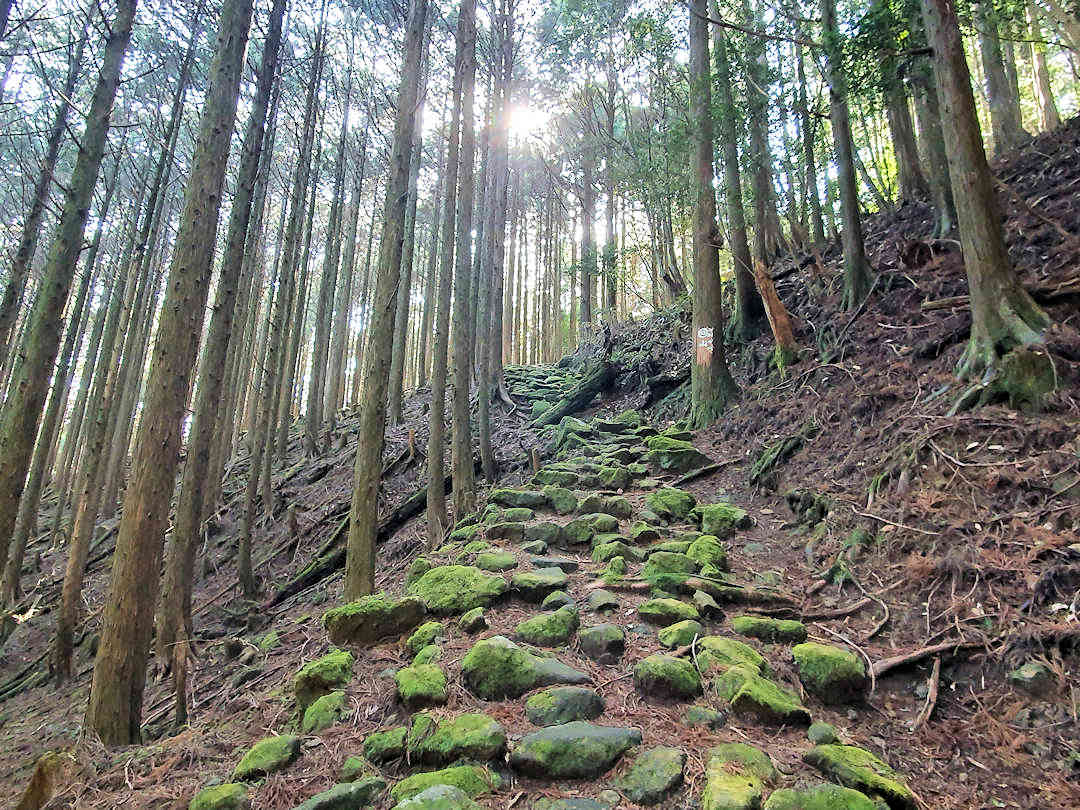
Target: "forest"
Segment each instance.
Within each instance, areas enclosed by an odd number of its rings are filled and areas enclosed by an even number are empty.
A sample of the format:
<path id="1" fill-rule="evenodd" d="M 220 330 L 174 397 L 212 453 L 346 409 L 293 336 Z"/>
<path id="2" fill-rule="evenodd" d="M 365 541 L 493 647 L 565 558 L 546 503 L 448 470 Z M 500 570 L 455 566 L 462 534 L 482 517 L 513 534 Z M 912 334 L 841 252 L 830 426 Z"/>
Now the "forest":
<path id="1" fill-rule="evenodd" d="M 1072 0 L 357 0 L 0 0 L 0 399 L 0 800 L 18 808 L 609 810 L 650 806 L 710 810 L 837 810 L 1080 807 L 1080 4 Z"/>

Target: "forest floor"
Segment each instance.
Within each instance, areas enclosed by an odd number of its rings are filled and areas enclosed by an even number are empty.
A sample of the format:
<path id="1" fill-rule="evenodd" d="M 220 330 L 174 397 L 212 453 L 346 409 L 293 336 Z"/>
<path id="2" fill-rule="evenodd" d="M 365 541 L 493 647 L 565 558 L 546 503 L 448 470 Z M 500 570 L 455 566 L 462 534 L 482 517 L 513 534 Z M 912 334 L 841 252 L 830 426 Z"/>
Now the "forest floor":
<path id="1" fill-rule="evenodd" d="M 942 648 L 877 677 L 854 705 L 827 705 L 804 688 L 787 646 L 738 637 L 764 655 L 773 678 L 849 741 L 888 762 L 927 808 L 1063 808 L 1080 806 L 1080 678 L 1074 644 L 1080 633 L 1080 391 L 1075 368 L 1061 365 L 1062 388 L 1035 414 L 996 405 L 949 416 L 961 388 L 952 375 L 967 334 L 966 283 L 957 243 L 932 239 L 933 217 L 926 206 L 912 204 L 867 219 L 867 248 L 878 281 L 866 305 L 853 315 L 840 311 L 839 247 L 831 244 L 821 261 L 781 262 L 771 268 L 804 350 L 801 361 L 780 373 L 767 365 L 772 340 L 765 334 L 730 359 L 743 395 L 717 425 L 693 434 L 693 445 L 715 464 L 682 486 L 701 504 L 729 502 L 746 511 L 752 524 L 725 537 L 732 580 L 804 620 L 812 640 L 844 648 L 875 664 L 928 647 Z M 258 530 L 256 557 L 267 600 L 260 606 L 245 605 L 235 591 L 233 563 L 245 459 L 229 470 L 224 504 L 208 537 L 195 596 L 198 656 L 190 682 L 192 723 L 179 734 L 170 734 L 170 681 L 152 671 L 144 707 L 148 743 L 112 752 L 78 736 L 88 691 L 96 617 L 107 583 L 108 525 L 101 529 L 85 593 L 88 621 L 74 680 L 59 689 L 46 683 L 45 658 L 65 554 L 40 541 L 24 579 L 23 621 L 0 653 L 0 802 L 9 803 L 25 789 L 38 756 L 52 749 L 71 750 L 73 761 L 50 807 L 184 807 L 202 786 L 226 780 L 246 749 L 267 735 L 297 733 L 293 678 L 300 667 L 332 649 L 320 617 L 340 601 L 340 571 L 280 601 L 273 595 L 310 563 L 338 545 L 349 504 L 356 437 L 356 415 L 340 415 L 322 457 L 306 459 L 295 432 L 273 482 L 281 506 Z M 675 746 L 687 755 L 683 782 L 659 806 L 697 807 L 713 745 L 747 741 L 771 755 L 783 786 L 804 785 L 822 777 L 802 759 L 811 746 L 803 723 L 768 724 L 733 711 L 717 729 L 684 723 L 691 702 L 727 712 L 727 702 L 713 692 L 687 701 L 660 697 L 631 677 L 638 661 L 661 650 L 658 636 L 636 610 L 651 595 L 636 589 L 646 564 L 631 559 L 628 580 L 607 577 L 619 606 L 603 616 L 587 606 L 593 580 L 607 570 L 584 547 L 550 551 L 577 564 L 563 588 L 579 608 L 582 628 L 606 622 L 623 628 L 626 650 L 615 663 L 597 663 L 576 639 L 552 653 L 582 674 L 607 704 L 598 724 L 638 729 L 645 747 Z M 533 401 L 556 398 L 571 387 L 584 362 L 608 355 L 618 370 L 614 388 L 579 417 L 599 424 L 630 407 L 660 431 L 682 414 L 689 357 L 689 322 L 674 309 L 647 320 L 614 326 L 557 367 L 507 370 L 515 411 L 496 407 L 496 450 L 504 487 L 530 487 L 532 450 L 548 466 L 568 463 L 552 434 L 529 427 Z M 1080 330 L 1080 119 L 996 164 L 1010 254 L 1025 283 L 1058 321 Z M 355 652 L 343 716 L 327 730 L 303 736 L 299 760 L 251 786 L 254 808 L 289 808 L 332 786 L 346 757 L 363 753 L 366 736 L 409 722 L 388 672 L 408 665 L 410 656 L 398 639 Z M 483 711 L 501 724 L 514 751 L 534 728 L 523 714 L 524 697 L 482 701 L 465 686 L 460 662 L 477 640 L 499 634 L 513 639 L 518 623 L 540 611 L 517 590 L 485 609 L 489 629 L 472 635 L 447 618 L 438 662 L 448 676 L 448 696 L 436 717 Z M 425 483 L 428 395 L 423 389 L 408 400 L 403 424 L 389 429 L 379 510 L 388 515 Z M 528 807 L 540 797 L 580 796 L 635 808 L 626 797 L 606 793 L 634 762 L 629 753 L 600 779 L 535 779 L 494 763 L 504 785 L 476 799 L 485 808 Z M 422 514 L 398 527 L 379 548 L 378 587 L 399 595 L 426 531 Z M 634 519 L 619 518 L 618 532 L 627 535 L 655 488 L 680 477 L 652 467 L 623 488 Z M 730 595 L 722 615 L 700 616 L 706 634 L 733 637 L 731 618 L 762 608 Z M 518 538 L 487 532 L 488 544 L 515 557 L 506 579 L 533 567 Z M 1036 695 L 1009 680 L 1009 672 L 1034 661 L 1050 675 Z M 378 766 L 389 785 L 418 768 L 403 759 Z M 691 521 L 659 522 L 660 543 L 695 529 Z M 751 475 L 766 450 L 782 446 L 779 463 Z M 429 560 L 443 566 L 467 551 L 460 544 Z M 530 521 L 566 523 L 570 517 L 534 515 Z M 933 712 L 914 727 L 933 694 Z M 599 487 L 581 481 L 580 496 Z"/>

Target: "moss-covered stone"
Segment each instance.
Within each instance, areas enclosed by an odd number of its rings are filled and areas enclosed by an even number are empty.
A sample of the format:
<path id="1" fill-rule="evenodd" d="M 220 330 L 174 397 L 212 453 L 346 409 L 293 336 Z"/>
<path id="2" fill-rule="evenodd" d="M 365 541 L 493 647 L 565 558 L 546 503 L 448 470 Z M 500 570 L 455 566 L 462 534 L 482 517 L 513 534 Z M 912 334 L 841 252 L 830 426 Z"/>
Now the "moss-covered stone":
<path id="1" fill-rule="evenodd" d="M 425 557 L 420 556 L 415 558 L 410 564 L 406 571 L 405 580 L 405 586 L 410 585 L 417 580 L 434 567 L 434 563 Z"/>
<path id="2" fill-rule="evenodd" d="M 616 557 L 637 561 L 642 560 L 642 553 L 637 549 L 632 547 L 621 541 L 615 541 L 598 545 L 593 548 L 591 557 L 594 562 L 600 563 L 604 563 Z"/>
<path id="3" fill-rule="evenodd" d="M 451 785 L 434 785 L 408 798 L 404 799 L 395 806 L 392 810 L 482 810 L 484 809 L 459 788 Z"/>
<path id="4" fill-rule="evenodd" d="M 505 594 L 508 586 L 502 577 L 490 575 L 473 566 L 450 565 L 433 568 L 408 587 L 408 591 L 422 600 L 430 612 L 440 615 L 451 615 L 463 613 L 474 608 L 487 606 Z"/>
<path id="5" fill-rule="evenodd" d="M 742 743 L 727 743 L 711 749 L 706 770 L 706 784 L 702 797 L 702 810 L 758 810 L 765 787 L 777 779 L 778 774 L 767 754 L 749 745 Z"/>
<path id="6" fill-rule="evenodd" d="M 295 810 L 352 810 L 356 808 L 369 806 L 386 788 L 386 781 L 378 776 L 373 775 L 360 780 L 333 786 L 328 790 L 315 795 L 296 807 Z"/>
<path id="7" fill-rule="evenodd" d="M 614 784 L 632 802 L 641 805 L 653 805 L 662 801 L 682 783 L 686 759 L 685 751 L 670 747 L 657 747 L 644 750 L 638 755 L 627 773 Z"/>
<path id="8" fill-rule="evenodd" d="M 543 493 L 551 507 L 557 514 L 566 515 L 573 513 L 577 509 L 578 503 L 578 499 L 571 490 L 557 486 L 544 486 Z"/>
<path id="9" fill-rule="evenodd" d="M 301 724 L 301 729 L 304 734 L 313 734 L 333 726 L 339 719 L 345 708 L 345 693 L 341 691 L 336 691 L 316 699 L 304 712 Z"/>
<path id="10" fill-rule="evenodd" d="M 385 731 L 374 732 L 366 737 L 363 744 L 365 758 L 372 763 L 380 764 L 404 756 L 408 728 L 404 726 L 398 726 Z"/>
<path id="11" fill-rule="evenodd" d="M 550 521 L 544 521 L 530 524 L 525 527 L 524 536 L 526 542 L 531 543 L 541 543 L 547 546 L 558 545 L 561 538 L 562 527 L 558 524 Z"/>
<path id="12" fill-rule="evenodd" d="M 807 637 L 807 630 L 804 624 L 795 620 L 787 620 L 757 616 L 739 616 L 733 618 L 731 624 L 733 630 L 741 635 L 759 639 L 769 643 L 782 643 L 795 644 L 805 641 Z"/>
<path id="13" fill-rule="evenodd" d="M 500 572 L 510 570 L 518 566 L 518 562 L 512 553 L 505 551 L 487 551 L 477 555 L 475 561 L 475 566 L 482 570 L 493 572 Z"/>
<path id="14" fill-rule="evenodd" d="M 682 723 L 690 727 L 706 727 L 713 730 L 718 730 L 726 724 L 726 715 L 710 707 L 694 705 L 687 708 L 681 719 Z"/>
<path id="15" fill-rule="evenodd" d="M 698 563 L 686 555 L 675 552 L 661 551 L 649 555 L 642 570 L 642 576 L 651 583 L 658 575 L 667 574 L 692 574 L 697 572 L 700 567 Z"/>
<path id="16" fill-rule="evenodd" d="M 609 591 L 601 589 L 597 589 L 590 592 L 587 598 L 587 603 L 591 611 L 599 613 L 605 613 L 616 610 L 621 606 L 618 597 Z"/>
<path id="17" fill-rule="evenodd" d="M 436 664 L 416 664 L 399 670 L 395 675 L 398 698 L 408 710 L 444 704 L 448 699 L 446 675 Z"/>
<path id="18" fill-rule="evenodd" d="M 695 620 L 699 618 L 698 611 L 693 606 L 679 600 L 671 598 L 655 598 L 642 603 L 637 610 L 638 614 L 642 620 L 654 625 L 665 626 L 684 620 L 691 619 Z"/>
<path id="19" fill-rule="evenodd" d="M 561 590 L 552 592 L 546 596 L 541 604 L 541 609 L 549 611 L 554 611 L 563 607 L 576 605 L 573 599 L 567 592 Z"/>
<path id="20" fill-rule="evenodd" d="M 526 735 L 513 750 L 510 757 L 510 765 L 515 770 L 529 776 L 554 779 L 594 777 L 605 772 L 628 750 L 641 742 L 641 733 L 635 729 L 614 728 L 594 725 L 583 721 L 574 722 L 548 727 Z"/>
<path id="21" fill-rule="evenodd" d="M 613 624 L 601 624 L 582 629 L 578 636 L 578 646 L 585 655 L 601 664 L 613 664 L 617 662 L 625 650 L 625 634 L 621 627 Z"/>
<path id="22" fill-rule="evenodd" d="M 854 654 L 838 647 L 811 642 L 795 645 L 792 650 L 801 681 L 806 689 L 828 704 L 839 704 L 853 701 L 862 697 L 866 682 L 866 671 L 862 660 Z"/>
<path id="23" fill-rule="evenodd" d="M 647 461 L 656 465 L 662 470 L 677 473 L 685 473 L 709 464 L 711 460 L 695 448 L 690 442 L 657 435 L 646 438 L 646 444 L 649 449 L 645 457 Z"/>
<path id="24" fill-rule="evenodd" d="M 511 587 L 516 595 L 527 602 L 540 603 L 550 593 L 557 590 L 564 589 L 568 581 L 566 573 L 559 568 L 553 567 L 520 573 L 513 576 L 511 580 Z"/>
<path id="25" fill-rule="evenodd" d="M 188 806 L 188 810 L 249 810 L 251 804 L 247 794 L 247 788 L 244 784 L 236 783 L 226 783 L 205 788 L 199 791 L 193 798 Z"/>
<path id="26" fill-rule="evenodd" d="M 627 498 L 620 496 L 605 496 L 593 493 L 581 501 L 578 507 L 578 511 L 584 514 L 597 513 L 604 513 L 620 519 L 625 519 L 630 517 L 632 513 L 632 505 Z"/>
<path id="27" fill-rule="evenodd" d="M 398 801 L 412 797 L 435 785 L 448 785 L 457 788 L 471 798 L 495 791 L 501 786 L 501 781 L 496 773 L 482 766 L 470 765 L 459 765 L 432 772 L 424 772 L 411 775 L 398 782 L 391 790 L 391 799 Z"/>
<path id="28" fill-rule="evenodd" d="M 277 630 L 271 630 L 262 637 L 258 642 L 259 649 L 263 652 L 268 652 L 276 648 L 280 645 L 280 636 Z"/>
<path id="29" fill-rule="evenodd" d="M 862 793 L 842 786 L 827 784 L 821 784 L 804 790 L 783 789 L 775 791 L 771 794 L 763 806 L 762 810 L 878 810 L 878 805 Z"/>
<path id="30" fill-rule="evenodd" d="M 431 664 L 437 662 L 441 657 L 442 652 L 441 647 L 436 644 L 429 644 L 422 648 L 414 657 L 413 664 L 418 665 Z"/>
<path id="31" fill-rule="evenodd" d="M 525 539 L 525 524 L 521 522 L 502 522 L 489 525 L 485 531 L 485 537 L 489 540 L 504 540 L 512 542 L 516 542 Z"/>
<path id="32" fill-rule="evenodd" d="M 710 535 L 702 535 L 691 543 L 685 552 L 687 556 L 702 566 L 712 566 L 719 571 L 729 571 L 729 566 L 726 548 L 717 537 Z"/>
<path id="33" fill-rule="evenodd" d="M 703 625 L 694 620 L 683 620 L 659 630 L 658 638 L 662 646 L 669 648 L 675 648 L 690 644 L 694 638 L 702 635 L 704 631 Z"/>
<path id="34" fill-rule="evenodd" d="M 554 647 L 566 644 L 579 627 L 578 610 L 572 606 L 565 606 L 549 613 L 544 613 L 523 621 L 516 626 L 515 637 L 533 646 Z"/>
<path id="35" fill-rule="evenodd" d="M 351 679 L 354 658 L 350 652 L 342 650 L 335 650 L 303 666 L 294 677 L 293 688 L 301 715 L 316 699 L 345 685 Z"/>
<path id="36" fill-rule="evenodd" d="M 470 523 L 472 524 L 458 527 L 452 530 L 449 536 L 449 544 L 471 542 L 480 538 L 483 534 L 485 527 L 478 523 Z M 439 549 L 438 553 L 444 553 L 445 546 Z"/>
<path id="37" fill-rule="evenodd" d="M 406 748 L 411 762 L 421 762 L 427 765 L 445 765 L 461 760 L 486 761 L 501 758 L 506 746 L 506 735 L 502 725 L 484 713 L 468 713 L 437 721 L 430 714 L 421 713 L 413 716 L 413 723 L 406 741 Z"/>
<path id="38" fill-rule="evenodd" d="M 752 464 L 750 471 L 749 480 L 751 484 L 760 483 L 773 468 L 785 462 L 803 446 L 804 440 L 803 435 L 796 435 L 784 437 L 764 447 Z"/>
<path id="39" fill-rule="evenodd" d="M 574 472 L 567 470 L 555 468 L 549 466 L 542 469 L 533 476 L 533 483 L 546 487 L 553 486 L 561 488 L 575 486 L 580 482 L 579 476 Z"/>
<path id="40" fill-rule="evenodd" d="M 368 761 L 361 757 L 353 755 L 346 758 L 339 773 L 338 780 L 339 783 L 346 783 L 360 780 L 375 774 L 373 767 Z"/>
<path id="41" fill-rule="evenodd" d="M 756 719 L 764 723 L 806 725 L 811 721 L 810 714 L 801 704 L 797 695 L 774 682 L 746 668 L 737 666 L 729 668 L 712 681 L 720 696 L 730 704 L 733 713 L 739 717 Z"/>
<path id="42" fill-rule="evenodd" d="M 492 489 L 489 495 L 489 502 L 508 507 L 519 507 L 534 509 L 542 508 L 548 505 L 548 498 L 544 493 L 531 490 L 523 490 L 504 488 Z"/>
<path id="43" fill-rule="evenodd" d="M 839 745 L 817 745 L 804 755 L 803 760 L 843 785 L 873 796 L 880 795 L 892 810 L 915 810 L 917 804 L 914 795 L 893 769 L 871 753 L 855 746 Z"/>
<path id="44" fill-rule="evenodd" d="M 603 571 L 599 573 L 599 578 L 610 585 L 618 582 L 628 573 L 628 566 L 624 557 L 620 556 L 615 556 L 610 559 Z"/>
<path id="45" fill-rule="evenodd" d="M 694 605 L 698 610 L 702 617 L 715 621 L 722 620 L 724 615 L 723 611 L 713 597 L 709 594 L 700 590 L 695 590 L 692 596 L 692 601 Z"/>
<path id="46" fill-rule="evenodd" d="M 660 539 L 660 532 L 656 527 L 642 520 L 640 520 L 632 524 L 627 534 L 633 543 L 641 545 L 654 542 Z"/>
<path id="47" fill-rule="evenodd" d="M 476 607 L 466 612 L 459 620 L 458 625 L 465 633 L 474 633 L 479 632 L 487 628 L 488 624 L 482 607 Z"/>
<path id="48" fill-rule="evenodd" d="M 645 500 L 646 507 L 665 520 L 685 520 L 696 505 L 696 499 L 692 494 L 682 489 L 670 487 L 664 487 L 652 491 L 647 494 Z"/>
<path id="49" fill-rule="evenodd" d="M 232 778 L 236 783 L 259 778 L 286 768 L 300 756 L 300 738 L 292 735 L 281 735 L 261 740 L 248 750 L 233 771 Z"/>
<path id="50" fill-rule="evenodd" d="M 754 524 L 746 511 L 729 503 L 715 503 L 696 507 L 695 514 L 700 517 L 702 532 L 706 535 L 710 535 L 723 539 L 730 537 L 736 529 L 748 529 Z"/>
<path id="51" fill-rule="evenodd" d="M 498 521 L 527 523 L 535 518 L 535 510 L 527 507 L 513 507 L 501 511 Z"/>
<path id="52" fill-rule="evenodd" d="M 435 640 L 443 634 L 443 626 L 441 622 L 435 621 L 428 621 L 423 624 L 414 631 L 407 640 L 405 644 L 406 649 L 410 655 L 414 656 L 423 648 L 435 642 Z"/>
<path id="53" fill-rule="evenodd" d="M 665 655 L 651 655 L 640 660 L 634 668 L 634 686 L 642 693 L 650 696 L 680 700 L 696 696 L 702 692 L 700 677 L 692 662 L 683 659 Z"/>
<path id="54" fill-rule="evenodd" d="M 715 670 L 721 670 L 731 666 L 740 666 L 758 674 L 769 674 L 766 660 L 759 652 L 749 645 L 735 639 L 723 636 L 707 636 L 699 640 L 699 644 L 705 653 L 704 660 L 699 660 L 703 671 L 708 672 Z"/>
<path id="55" fill-rule="evenodd" d="M 616 466 L 608 465 L 610 466 L 603 466 L 596 474 L 599 485 L 608 490 L 624 490 L 629 487 L 631 480 L 630 472 L 626 467 Z"/>
<path id="56" fill-rule="evenodd" d="M 462 678 L 467 689 L 482 700 L 495 700 L 518 697 L 534 688 L 559 683 L 579 684 L 589 681 L 587 676 L 553 659 L 542 659 L 530 653 L 501 635 L 477 642 L 462 660 Z"/>
<path id="57" fill-rule="evenodd" d="M 835 728 L 831 724 L 819 721 L 811 724 L 807 731 L 807 736 L 810 742 L 817 744 L 835 744 L 840 742 L 840 738 Z"/>
<path id="58" fill-rule="evenodd" d="M 592 689 L 575 686 L 563 686 L 544 690 L 530 695 L 525 705 L 526 717 L 533 724 L 539 726 L 551 726 L 579 720 L 593 720 L 603 713 L 605 706 L 603 698 Z"/>

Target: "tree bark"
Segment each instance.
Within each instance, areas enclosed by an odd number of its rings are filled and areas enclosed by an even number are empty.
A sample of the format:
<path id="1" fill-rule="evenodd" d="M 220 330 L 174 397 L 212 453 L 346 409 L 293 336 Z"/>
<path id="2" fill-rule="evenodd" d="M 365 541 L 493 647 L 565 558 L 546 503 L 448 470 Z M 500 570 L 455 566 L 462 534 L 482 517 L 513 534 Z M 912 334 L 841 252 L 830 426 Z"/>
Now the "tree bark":
<path id="1" fill-rule="evenodd" d="M 999 155 L 1017 148 L 1030 139 L 1030 135 L 1024 130 L 1021 122 L 1019 100 L 1006 74 L 998 31 L 997 15 L 990 0 L 980 0 L 976 7 L 979 47 L 986 82 L 985 93 L 990 112 L 995 155 Z"/>
<path id="2" fill-rule="evenodd" d="M 406 26 L 401 80 L 397 100 L 397 112 L 387 188 L 372 320 L 364 358 L 364 392 L 359 423 L 360 442 L 357 449 L 347 551 L 344 594 L 346 600 L 353 600 L 374 591 L 376 537 L 378 529 L 378 491 L 381 478 L 389 371 L 388 359 L 392 341 L 408 199 L 410 169 L 424 42 L 427 0 L 411 0 Z"/>
<path id="3" fill-rule="evenodd" d="M 1026 16 L 1030 40 L 1030 56 L 1032 68 L 1032 82 L 1042 130 L 1047 131 L 1055 129 L 1061 125 L 1061 119 L 1053 95 L 1047 66 L 1045 46 L 1042 41 L 1042 32 L 1033 0 L 1029 0 L 1026 6 Z"/>

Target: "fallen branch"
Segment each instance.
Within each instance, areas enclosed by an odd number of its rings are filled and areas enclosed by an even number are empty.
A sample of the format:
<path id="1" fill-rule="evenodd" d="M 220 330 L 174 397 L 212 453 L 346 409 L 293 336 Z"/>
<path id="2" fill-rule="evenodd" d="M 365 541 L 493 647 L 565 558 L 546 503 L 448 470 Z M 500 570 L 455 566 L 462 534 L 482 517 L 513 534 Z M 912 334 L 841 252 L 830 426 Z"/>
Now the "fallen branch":
<path id="1" fill-rule="evenodd" d="M 915 720 L 912 726 L 912 731 L 916 731 L 928 720 L 936 705 L 939 689 L 941 661 L 940 656 L 934 659 L 933 668 L 928 683 L 928 691 L 926 703 Z"/>
<path id="2" fill-rule="evenodd" d="M 875 662 L 871 668 L 871 675 L 877 678 L 896 668 L 917 662 L 936 655 L 949 652 L 957 653 L 962 650 L 969 649 L 983 648 L 985 644 L 981 641 L 949 641 L 921 648 Z"/>
<path id="3" fill-rule="evenodd" d="M 680 487 L 684 484 L 720 470 L 740 460 L 741 459 L 730 459 L 719 462 L 712 463 L 684 475 L 672 482 L 671 486 L 676 487 Z"/>
<path id="4" fill-rule="evenodd" d="M 609 389 L 615 378 L 615 370 L 613 365 L 606 361 L 598 361 L 588 369 L 573 390 L 532 422 L 531 426 L 537 428 L 557 424 L 563 417 L 585 409 L 597 394 Z"/>

